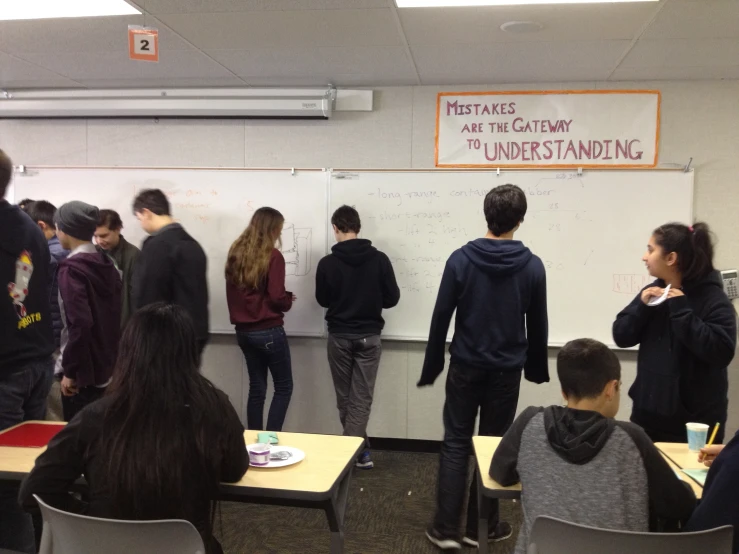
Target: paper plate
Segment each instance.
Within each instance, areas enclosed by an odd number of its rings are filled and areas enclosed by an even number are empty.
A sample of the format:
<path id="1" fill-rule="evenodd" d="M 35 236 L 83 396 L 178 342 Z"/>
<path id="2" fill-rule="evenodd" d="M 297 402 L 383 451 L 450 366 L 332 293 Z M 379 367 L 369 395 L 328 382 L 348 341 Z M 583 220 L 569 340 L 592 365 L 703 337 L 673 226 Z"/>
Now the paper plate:
<path id="1" fill-rule="evenodd" d="M 296 464 L 303 460 L 305 457 L 305 453 L 300 449 L 293 447 L 277 445 L 272 445 L 271 450 L 271 455 L 272 455 L 282 452 L 287 452 L 291 456 L 284 460 L 272 460 L 272 458 L 267 466 L 255 465 L 250 462 L 250 467 L 263 468 L 275 468 L 284 467 Z M 258 444 L 247 445 L 247 449 Z"/>

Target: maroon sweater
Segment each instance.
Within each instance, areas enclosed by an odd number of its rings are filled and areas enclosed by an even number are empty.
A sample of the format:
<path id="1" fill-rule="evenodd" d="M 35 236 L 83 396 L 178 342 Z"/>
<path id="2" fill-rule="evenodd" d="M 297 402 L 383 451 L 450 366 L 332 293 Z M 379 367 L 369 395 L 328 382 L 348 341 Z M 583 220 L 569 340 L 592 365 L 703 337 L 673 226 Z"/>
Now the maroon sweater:
<path id="1" fill-rule="evenodd" d="M 241 288 L 227 280 L 226 293 L 231 322 L 235 325 L 237 331 L 257 331 L 282 326 L 284 322 L 284 312 L 289 311 L 292 305 L 292 293 L 285 290 L 285 262 L 282 254 L 278 249 L 273 249 L 271 256 L 267 275 L 262 285 L 258 289 Z"/>

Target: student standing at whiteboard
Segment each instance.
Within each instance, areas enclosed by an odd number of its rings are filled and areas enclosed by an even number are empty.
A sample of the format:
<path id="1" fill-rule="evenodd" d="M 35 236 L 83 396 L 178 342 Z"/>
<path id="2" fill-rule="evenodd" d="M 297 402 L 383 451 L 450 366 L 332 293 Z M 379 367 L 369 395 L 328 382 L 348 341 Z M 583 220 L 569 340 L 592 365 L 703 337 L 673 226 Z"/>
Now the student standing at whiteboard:
<path id="1" fill-rule="evenodd" d="M 691 227 L 671 222 L 656 229 L 649 240 L 643 259 L 650 274 L 657 280 L 649 285 L 618 315 L 613 327 L 614 340 L 619 347 L 639 346 L 636 379 L 629 392 L 633 402 L 631 421 L 643 427 L 654 442 L 686 442 L 686 422 L 699 422 L 713 426 L 717 421 L 721 424 L 717 440 L 722 443 L 728 408 L 728 389 L 727 366 L 734 357 L 736 342 L 736 314 L 723 289 L 721 278 L 713 266 L 713 246 L 708 225 L 698 222 Z M 666 301 L 654 306 L 649 305 L 650 301 L 661 297 L 667 285 L 671 286 Z"/>
<path id="2" fill-rule="evenodd" d="M 545 270 L 541 260 L 513 236 L 523 221 L 527 210 L 526 195 L 519 187 L 508 184 L 491 189 L 483 202 L 488 231 L 484 238 L 474 240 L 452 254 L 446 264 L 433 314 L 424 364 L 418 386 L 431 385 L 443 370 L 445 343 L 451 318 L 456 308 L 455 331 L 450 349 L 451 359 L 446 385 L 446 399 L 443 414 L 445 432 L 441 450 L 436 515 L 427 535 L 430 541 L 441 549 L 459 549 L 459 528 L 467 478 L 468 462 L 478 409 L 480 413 L 479 435 L 503 436 L 514 420 L 518 400 L 522 369 L 527 380 L 537 383 L 549 382 L 547 347 L 548 331 Z M 473 477 L 469 498 L 466 530 L 462 542 L 477 547 L 477 480 Z M 512 535 L 511 524 L 499 521 L 498 500 L 493 503 L 489 524 L 489 540 L 496 541 L 507 539 Z"/>
<path id="3" fill-rule="evenodd" d="M 247 228 L 230 247 L 225 269 L 227 300 L 231 322 L 235 325 L 238 343 L 245 357 L 249 376 L 249 392 L 247 406 L 247 425 L 249 429 L 264 430 L 263 420 L 268 370 L 273 376 L 274 394 L 270 407 L 266 427 L 267 431 L 281 431 L 287 412 L 293 389 L 290 348 L 283 326 L 285 312 L 289 311 L 297 297 L 285 290 L 285 261 L 283 255 L 274 245 L 279 244 L 285 217 L 274 208 L 262 207 L 255 212 Z"/>
<path id="4" fill-rule="evenodd" d="M 331 221 L 337 244 L 332 247 L 332 253 L 319 262 L 316 275 L 316 301 L 327 310 L 326 319 L 329 331 L 328 346 L 328 359 L 337 397 L 337 404 L 344 435 L 365 437 L 366 448 L 357 460 L 356 466 L 362 469 L 373 469 L 366 430 L 370 415 L 374 389 L 382 350 L 380 335 L 384 325 L 381 310 L 396 307 L 400 298 L 400 292 L 389 257 L 375 248 L 369 240 L 356 237 L 362 228 L 358 212 L 352 207 L 343 205 L 334 212 Z"/>
<path id="5" fill-rule="evenodd" d="M 147 189 L 138 194 L 134 201 L 133 210 L 143 230 L 150 235 L 144 242 L 134 269 L 131 293 L 134 311 L 150 304 L 160 302 L 183 306 L 195 323 L 199 348 L 201 355 L 207 343 L 209 328 L 207 269 L 207 258 L 201 246 L 180 224 L 175 222 L 171 214 L 169 201 L 160 189 Z"/>

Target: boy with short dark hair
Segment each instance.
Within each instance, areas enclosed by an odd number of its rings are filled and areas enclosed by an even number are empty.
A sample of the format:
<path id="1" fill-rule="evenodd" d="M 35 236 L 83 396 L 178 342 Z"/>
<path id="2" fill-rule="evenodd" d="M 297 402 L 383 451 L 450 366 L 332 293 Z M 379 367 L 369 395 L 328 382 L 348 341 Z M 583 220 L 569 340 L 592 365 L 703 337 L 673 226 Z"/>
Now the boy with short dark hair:
<path id="1" fill-rule="evenodd" d="M 340 419 L 345 435 L 367 437 L 367 429 L 381 353 L 380 335 L 384 325 L 382 310 L 394 307 L 399 301 L 400 293 L 391 263 L 387 256 L 375 248 L 369 240 L 357 238 L 361 228 L 359 213 L 352 206 L 342 206 L 334 212 L 331 221 L 337 243 L 332 248 L 332 253 L 319 262 L 316 275 L 316 299 L 321 306 L 328 309 L 326 315 L 329 333 L 328 346 L 328 360 L 335 387 Z M 366 448 L 355 463 L 360 469 L 371 469 L 373 465 L 367 441 Z"/>
<path id="2" fill-rule="evenodd" d="M 201 355 L 207 343 L 209 327 L 207 271 L 207 257 L 201 246 L 171 215 L 169 200 L 160 189 L 148 189 L 140 192 L 134 200 L 133 211 L 140 223 L 143 230 L 150 235 L 144 242 L 134 270 L 132 288 L 133 309 L 135 310 L 152 303 L 161 302 L 176 304 L 185 308 L 195 322 Z"/>
<path id="3" fill-rule="evenodd" d="M 621 373 L 620 364 L 615 354 L 603 344 L 591 339 L 579 339 L 567 343 L 558 354 L 557 369 L 566 406 L 529 407 L 519 416 L 501 441 L 493 457 L 489 475 L 502 485 L 509 486 L 521 481 L 524 519 L 515 554 L 526 554 L 531 527 L 538 516 L 545 515 L 580 524 L 602 528 L 640 532 L 657 529 L 657 525 L 668 522 L 687 522 L 697 501 L 689 484 L 680 481 L 643 430 L 635 424 L 614 420 L 620 405 Z"/>
<path id="4" fill-rule="evenodd" d="M 60 265 L 58 278 L 59 286 L 60 307 L 65 327 L 62 333 L 61 355 L 57 361 L 57 372 L 62 374 L 61 386 L 64 421 L 71 421 L 76 414 L 89 404 L 102 397 L 111 378 L 117 353 L 120 330 L 121 292 L 122 285 L 120 273 L 108 256 L 97 251 L 92 241 L 98 218 L 98 208 L 76 200 L 60 206 L 54 217 L 60 244 L 71 252 Z"/>
<path id="5" fill-rule="evenodd" d="M 50 260 L 49 283 L 48 288 L 51 313 L 56 348 L 59 349 L 61 332 L 64 325 L 60 312 L 58 296 L 58 264 L 68 256 L 69 251 L 63 248 L 58 239 L 54 222 L 54 217 L 57 210 L 55 206 L 47 201 L 42 200 L 29 202 L 23 209 L 42 231 L 47 240 L 50 254 Z"/>
<path id="6" fill-rule="evenodd" d="M 104 252 L 111 257 L 122 274 L 123 284 L 121 318 L 121 327 L 123 328 L 133 313 L 131 292 L 134 268 L 140 251 L 137 247 L 127 241 L 121 233 L 123 226 L 120 216 L 116 211 L 108 209 L 99 210 L 99 216 L 94 236 L 99 251 Z"/>
<path id="7" fill-rule="evenodd" d="M 502 436 L 514 420 L 518 400 L 522 369 L 527 380 L 540 384 L 549 380 L 547 350 L 548 330 L 545 269 L 540 259 L 519 241 L 513 239 L 527 212 L 526 196 L 518 186 L 508 184 L 491 189 L 484 201 L 484 212 L 488 229 L 485 237 L 472 241 L 451 255 L 444 270 L 433 314 L 422 374 L 417 386 L 431 385 L 443 370 L 445 344 L 451 319 L 456 309 L 455 331 L 450 349 L 451 359 L 446 386 L 446 399 L 443 414 L 445 432 L 441 450 L 436 515 L 427 535 L 430 541 L 441 549 L 460 549 L 459 525 L 463 508 L 471 443 L 478 411 L 480 415 L 479 435 Z M 469 496 L 466 531 L 462 541 L 466 544 L 477 547 L 477 480 L 473 478 Z M 510 537 L 513 531 L 508 523 L 499 521 L 498 501 L 492 503 L 489 539 L 496 542 Z"/>

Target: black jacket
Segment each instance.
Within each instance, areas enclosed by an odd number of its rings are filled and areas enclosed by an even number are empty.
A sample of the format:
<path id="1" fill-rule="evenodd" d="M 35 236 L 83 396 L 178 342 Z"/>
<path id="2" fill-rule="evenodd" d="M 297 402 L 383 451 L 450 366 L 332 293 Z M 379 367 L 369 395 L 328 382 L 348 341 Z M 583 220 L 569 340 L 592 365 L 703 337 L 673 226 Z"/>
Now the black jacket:
<path id="1" fill-rule="evenodd" d="M 0 303 L 0 373 L 16 370 L 25 363 L 51 356 L 55 348 L 48 292 L 50 265 L 49 247 L 41 229 L 19 208 L 0 198 L 0 283 L 4 291 Z"/>
<path id="2" fill-rule="evenodd" d="M 71 422 L 51 440 L 46 450 L 37 458 L 33 469 L 21 485 L 19 500 L 25 509 L 33 513 L 38 513 L 38 506 L 33 497 L 37 495 L 49 504 L 65 511 L 102 518 L 115 518 L 116 514 L 107 480 L 108 468 L 103 465 L 103 457 L 100 451 L 100 440 L 105 432 L 105 415 L 115 398 L 108 396 L 87 406 L 73 418 Z M 184 498 L 158 498 L 155 503 L 164 511 L 166 503 L 178 503 L 184 505 L 187 518 L 203 536 L 208 554 L 215 554 L 221 550 L 217 543 L 213 544 L 207 532 L 211 503 L 217 499 L 209 497 L 208 490 L 211 486 L 203 472 L 203 463 L 193 452 L 192 445 L 171 444 L 163 448 L 187 451 L 192 455 L 183 457 L 181 471 L 186 483 Z M 244 429 L 226 394 L 219 390 L 215 390 L 215 400 L 221 403 L 228 414 L 221 427 L 224 450 L 207 453 L 212 459 L 213 465 L 220 468 L 220 481 L 228 483 L 238 482 L 246 472 L 249 463 L 244 438 Z M 80 476 L 85 476 L 88 486 L 88 493 L 82 502 L 69 493 Z M 202 418 L 192 417 L 192 425 L 198 425 Z M 159 429 L 162 439 L 166 438 L 166 430 Z M 173 517 L 164 512 L 160 518 Z"/>
<path id="3" fill-rule="evenodd" d="M 613 325 L 614 342 L 621 347 L 639 346 L 636 379 L 629 392 L 633 402 L 632 420 L 651 432 L 685 436 L 685 422 L 699 422 L 712 425 L 720 421 L 722 432 L 727 418 L 728 392 L 727 367 L 734 357 L 736 344 L 736 313 L 723 289 L 719 275 L 716 271 L 698 283 L 683 286 L 684 296 L 671 299 L 658 306 L 650 307 L 641 302 L 641 293 L 619 314 Z M 665 287 L 665 283 L 659 280 L 647 286 Z"/>
<path id="4" fill-rule="evenodd" d="M 207 339 L 209 327 L 207 271 L 207 258 L 199 243 L 178 224 L 170 224 L 145 240 L 134 269 L 132 290 L 133 306 L 136 310 L 147 305 L 158 302 L 165 302 L 179 305 L 186 309 L 194 321 L 199 340 Z"/>
<path id="5" fill-rule="evenodd" d="M 334 333 L 361 334 L 379 334 L 384 326 L 384 320 L 381 315 L 382 310 L 396 306 L 399 301 L 400 293 L 391 263 L 386 255 L 372 246 L 370 241 L 365 239 L 353 239 L 338 243 L 332 247 L 332 254 L 325 257 L 318 264 L 316 276 L 316 300 L 323 307 L 328 309 L 326 316 L 329 332 Z"/>
<path id="6" fill-rule="evenodd" d="M 733 525 L 734 529 L 733 553 L 739 553 L 739 431 L 714 461 L 708 473 L 703 491 L 702 500 L 693 514 L 685 529 L 687 531 L 695 531 L 706 530 L 725 525 Z"/>
<path id="7" fill-rule="evenodd" d="M 433 315 L 422 373 L 418 386 L 432 384 L 443 370 L 445 344 L 451 319 L 456 308 L 455 330 L 450 349 L 452 363 L 484 369 L 503 371 L 519 371 L 523 368 L 527 380 L 537 383 L 549 382 L 547 345 L 548 339 L 548 326 L 545 270 L 541 260 L 519 241 L 481 238 L 471 242 L 453 253 L 448 260 L 443 274 Z"/>

